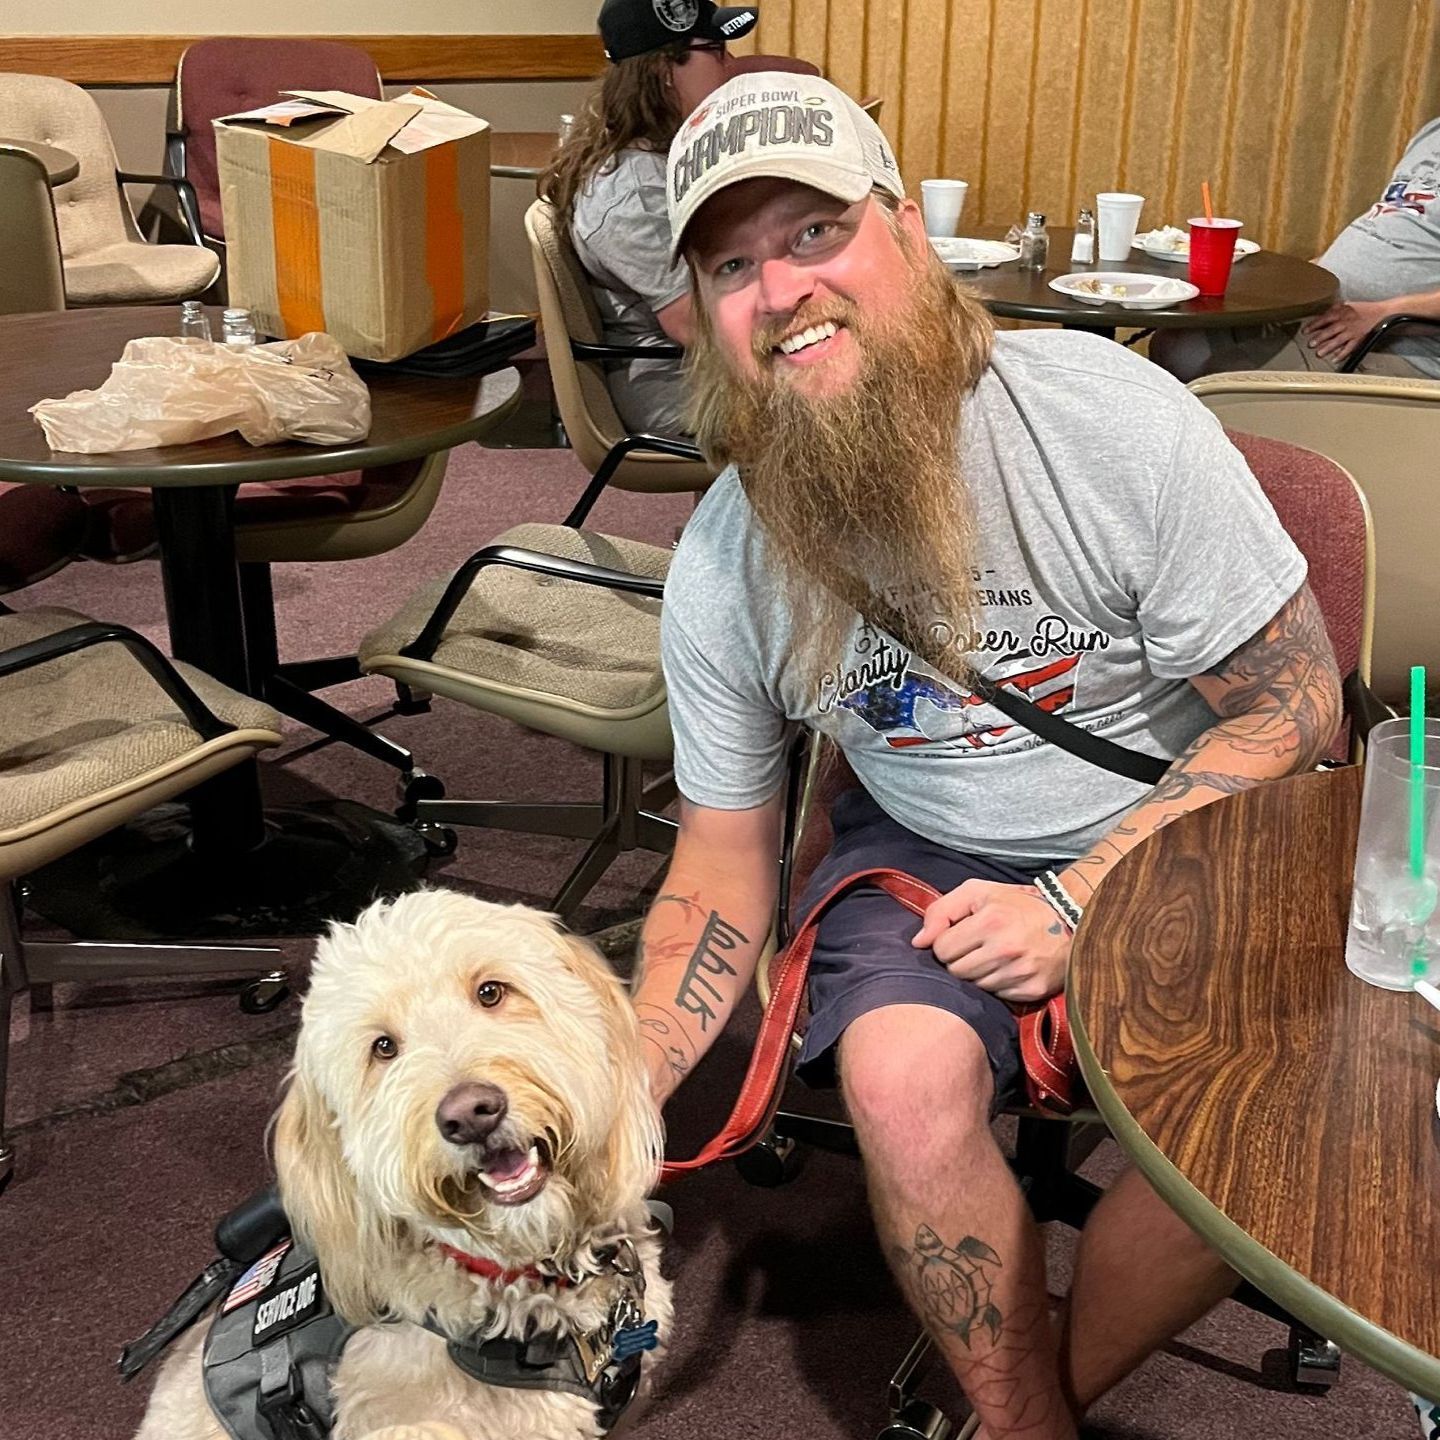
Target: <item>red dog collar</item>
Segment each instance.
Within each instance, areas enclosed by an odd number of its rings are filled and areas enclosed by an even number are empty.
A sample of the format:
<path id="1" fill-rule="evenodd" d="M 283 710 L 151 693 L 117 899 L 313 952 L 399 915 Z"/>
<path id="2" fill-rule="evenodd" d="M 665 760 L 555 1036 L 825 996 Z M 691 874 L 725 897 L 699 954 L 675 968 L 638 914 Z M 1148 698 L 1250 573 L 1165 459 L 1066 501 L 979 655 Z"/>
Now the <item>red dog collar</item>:
<path id="1" fill-rule="evenodd" d="M 551 1284 L 564 1287 L 570 1283 L 564 1276 L 547 1275 L 534 1266 L 517 1269 L 504 1269 L 495 1262 L 487 1258 L 470 1254 L 448 1244 L 441 1243 L 439 1247 L 445 1255 L 471 1273 L 496 1282 L 504 1286 L 523 1279 L 539 1285 Z"/>

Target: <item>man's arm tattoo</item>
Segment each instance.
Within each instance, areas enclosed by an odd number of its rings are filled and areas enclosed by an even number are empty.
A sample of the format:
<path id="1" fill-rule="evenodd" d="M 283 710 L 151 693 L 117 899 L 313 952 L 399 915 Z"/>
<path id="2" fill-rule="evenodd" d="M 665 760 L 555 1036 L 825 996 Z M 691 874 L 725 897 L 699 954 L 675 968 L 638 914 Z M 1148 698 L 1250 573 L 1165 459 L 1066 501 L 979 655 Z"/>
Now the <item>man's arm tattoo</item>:
<path id="1" fill-rule="evenodd" d="M 721 1002 L 725 997 L 708 976 L 736 976 L 737 972 L 724 955 L 747 942 L 747 937 L 715 911 L 711 911 L 683 973 L 675 995 L 675 1002 L 678 1007 L 698 1016 L 702 1033 L 706 1031 L 709 1021 L 716 1018 L 710 1002 Z"/>
<path id="2" fill-rule="evenodd" d="M 679 1080 L 684 1078 L 694 1066 L 696 1053 L 694 1045 L 663 1007 L 643 1002 L 636 1009 L 642 1038 L 660 1049 L 672 1074 Z"/>

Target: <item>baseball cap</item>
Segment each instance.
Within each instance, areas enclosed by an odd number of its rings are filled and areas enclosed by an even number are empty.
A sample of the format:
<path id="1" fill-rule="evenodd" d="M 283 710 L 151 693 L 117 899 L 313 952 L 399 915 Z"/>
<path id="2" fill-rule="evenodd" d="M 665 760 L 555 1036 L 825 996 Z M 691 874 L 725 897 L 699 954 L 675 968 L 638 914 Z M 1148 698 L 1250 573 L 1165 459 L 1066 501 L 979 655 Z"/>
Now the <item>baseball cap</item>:
<path id="1" fill-rule="evenodd" d="M 739 181 L 760 176 L 792 179 L 853 205 L 877 186 L 900 198 L 905 194 L 894 152 L 877 124 L 842 90 L 821 78 L 764 70 L 738 74 L 704 100 L 679 128 L 668 153 L 667 190 L 673 259 L 679 256 L 686 227 L 700 207 L 719 190 Z"/>
<path id="2" fill-rule="evenodd" d="M 718 7 L 710 0 L 604 0 L 599 16 L 598 27 L 607 58 L 613 62 L 648 53 L 682 40 L 700 39 L 727 43 L 748 34 L 758 22 L 758 10 L 752 6 Z"/>

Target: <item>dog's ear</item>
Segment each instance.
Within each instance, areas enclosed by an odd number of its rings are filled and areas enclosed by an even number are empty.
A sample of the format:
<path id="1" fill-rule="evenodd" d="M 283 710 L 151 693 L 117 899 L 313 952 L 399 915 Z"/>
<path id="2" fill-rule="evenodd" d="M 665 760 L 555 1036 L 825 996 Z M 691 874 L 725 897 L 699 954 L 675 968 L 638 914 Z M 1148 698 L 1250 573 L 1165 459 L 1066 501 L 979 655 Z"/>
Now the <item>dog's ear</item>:
<path id="1" fill-rule="evenodd" d="M 612 1060 L 612 1083 L 616 1099 L 615 1121 L 610 1131 L 603 1170 L 605 1193 L 598 1198 L 599 1212 L 608 1219 L 620 1214 L 653 1189 L 658 1179 L 664 1141 L 663 1122 L 650 1092 L 637 1019 L 623 982 L 591 943 L 576 937 L 566 937 L 572 953 L 572 963 L 596 994 L 606 1035 L 606 1049 Z"/>
<path id="2" fill-rule="evenodd" d="M 351 1172 L 344 1159 L 335 1117 L 314 1083 L 299 1066 L 293 1072 L 274 1127 L 274 1157 L 282 1202 L 296 1234 L 314 1251 L 321 1263 L 326 1290 L 336 1310 L 354 1324 L 377 1320 L 382 1307 L 373 1294 L 384 1252 L 363 1213 Z"/>

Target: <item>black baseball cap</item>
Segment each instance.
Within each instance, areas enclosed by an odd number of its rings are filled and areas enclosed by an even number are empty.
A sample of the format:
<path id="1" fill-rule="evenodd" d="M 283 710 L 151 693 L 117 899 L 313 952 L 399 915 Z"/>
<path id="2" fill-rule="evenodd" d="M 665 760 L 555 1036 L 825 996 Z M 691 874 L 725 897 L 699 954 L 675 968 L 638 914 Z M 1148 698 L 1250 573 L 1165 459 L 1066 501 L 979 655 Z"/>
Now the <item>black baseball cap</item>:
<path id="1" fill-rule="evenodd" d="M 607 58 L 613 62 L 656 51 L 672 43 L 697 39 L 727 43 L 748 34 L 758 22 L 758 10 L 752 6 L 717 7 L 712 0 L 604 0 L 599 16 L 598 27 Z"/>

